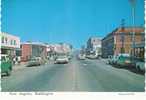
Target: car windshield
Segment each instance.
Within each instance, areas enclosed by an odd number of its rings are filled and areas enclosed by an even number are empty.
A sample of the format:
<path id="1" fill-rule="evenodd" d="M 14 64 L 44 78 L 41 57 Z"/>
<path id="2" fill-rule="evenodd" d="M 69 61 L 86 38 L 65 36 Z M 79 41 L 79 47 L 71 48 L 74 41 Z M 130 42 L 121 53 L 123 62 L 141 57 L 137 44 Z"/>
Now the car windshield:
<path id="1" fill-rule="evenodd" d="M 126 56 L 121 56 L 120 59 L 131 60 L 131 58 Z"/>
<path id="2" fill-rule="evenodd" d="M 66 56 L 64 55 L 59 55 L 58 58 L 66 58 Z"/>
<path id="3" fill-rule="evenodd" d="M 124 57 L 125 59 L 130 60 L 132 59 L 129 57 Z"/>
<path id="4" fill-rule="evenodd" d="M 134 61 L 137 61 L 144 62 L 144 59 L 140 58 L 135 58 Z"/>
<path id="5" fill-rule="evenodd" d="M 90 53 L 90 55 L 97 55 L 95 54 L 97 53 L 94 52 Z"/>
<path id="6" fill-rule="evenodd" d="M 85 54 L 80 54 L 80 56 L 85 56 Z"/>
<path id="7" fill-rule="evenodd" d="M 36 59 L 34 58 L 32 58 L 31 61 L 36 61 Z"/>
<path id="8" fill-rule="evenodd" d="M 117 56 L 113 56 L 114 59 L 119 58 Z"/>

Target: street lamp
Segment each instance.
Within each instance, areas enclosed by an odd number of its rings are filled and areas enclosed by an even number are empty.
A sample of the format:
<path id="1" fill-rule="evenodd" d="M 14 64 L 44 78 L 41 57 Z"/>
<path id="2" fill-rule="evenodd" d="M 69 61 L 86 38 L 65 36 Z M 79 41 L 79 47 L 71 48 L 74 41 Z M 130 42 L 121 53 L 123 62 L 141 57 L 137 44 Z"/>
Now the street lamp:
<path id="1" fill-rule="evenodd" d="M 130 4 L 131 2 L 132 12 L 132 22 L 133 26 L 132 31 L 132 44 L 133 52 L 132 53 L 134 57 L 135 55 L 135 32 L 134 28 L 135 24 L 135 10 L 136 0 L 129 0 Z"/>

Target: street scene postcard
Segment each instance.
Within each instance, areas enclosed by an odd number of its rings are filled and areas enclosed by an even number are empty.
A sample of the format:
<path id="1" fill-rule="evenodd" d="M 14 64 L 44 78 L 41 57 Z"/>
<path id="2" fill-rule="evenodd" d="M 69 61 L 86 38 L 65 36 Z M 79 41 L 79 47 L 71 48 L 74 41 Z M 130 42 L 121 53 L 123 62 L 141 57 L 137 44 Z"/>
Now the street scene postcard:
<path id="1" fill-rule="evenodd" d="M 0 53 L 1 57 L 1 92 L 77 92 L 145 92 L 145 31 L 144 8 L 145 0 L 1 0 L 1 23 L 0 42 L 1 48 Z"/>

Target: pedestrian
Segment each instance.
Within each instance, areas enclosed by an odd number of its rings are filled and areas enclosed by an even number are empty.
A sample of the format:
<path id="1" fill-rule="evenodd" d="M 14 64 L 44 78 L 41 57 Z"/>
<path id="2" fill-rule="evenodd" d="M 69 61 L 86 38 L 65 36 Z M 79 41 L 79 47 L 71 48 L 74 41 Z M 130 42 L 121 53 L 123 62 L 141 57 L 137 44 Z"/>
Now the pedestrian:
<path id="1" fill-rule="evenodd" d="M 17 63 L 16 62 L 16 58 L 14 56 L 13 58 L 13 64 Z"/>

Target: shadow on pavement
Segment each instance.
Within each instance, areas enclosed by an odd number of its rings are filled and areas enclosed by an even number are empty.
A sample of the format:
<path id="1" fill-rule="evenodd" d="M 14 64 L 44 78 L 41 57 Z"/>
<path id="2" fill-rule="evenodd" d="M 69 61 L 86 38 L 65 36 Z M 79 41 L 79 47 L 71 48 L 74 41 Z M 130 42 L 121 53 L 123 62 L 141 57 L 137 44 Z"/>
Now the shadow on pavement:
<path id="1" fill-rule="evenodd" d="M 122 66 L 116 65 L 112 65 L 112 67 L 120 69 L 124 69 L 137 74 L 141 75 L 145 75 L 145 72 L 143 71 L 139 71 L 134 67 Z"/>
<path id="2" fill-rule="evenodd" d="M 9 76 L 5 74 L 1 74 L 1 78 L 8 77 L 9 77 Z"/>

